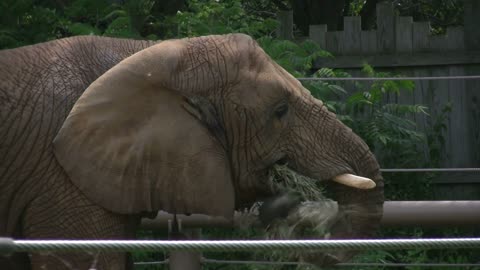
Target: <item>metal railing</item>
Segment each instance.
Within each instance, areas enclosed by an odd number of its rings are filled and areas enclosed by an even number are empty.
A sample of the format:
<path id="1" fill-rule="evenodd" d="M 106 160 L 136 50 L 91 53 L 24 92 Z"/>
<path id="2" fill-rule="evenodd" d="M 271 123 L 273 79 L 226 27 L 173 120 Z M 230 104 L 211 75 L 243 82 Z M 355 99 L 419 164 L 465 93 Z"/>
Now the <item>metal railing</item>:
<path id="1" fill-rule="evenodd" d="M 410 80 L 414 81 L 433 80 L 473 80 L 480 79 L 480 75 L 469 75 L 465 76 L 436 76 L 424 77 L 420 76 L 416 77 L 306 77 L 296 78 L 297 80 L 302 81 L 399 81 Z"/>
<path id="2" fill-rule="evenodd" d="M 354 250 L 387 250 L 410 249 L 439 249 L 452 248 L 456 249 L 467 248 L 471 248 L 476 249 L 480 248 L 480 238 L 455 238 L 433 239 L 397 239 L 353 240 L 219 240 L 217 241 L 205 240 L 194 241 L 190 240 L 183 240 L 179 241 L 163 240 L 16 240 L 9 238 L 0 238 L 0 250 L 1 254 L 6 255 L 16 252 L 73 252 L 77 251 L 106 252 L 161 251 L 210 251 L 221 252 L 244 251 L 269 251 L 273 250 L 286 251 L 331 251 Z"/>
<path id="3" fill-rule="evenodd" d="M 416 226 L 437 227 L 460 226 L 472 226 L 480 224 L 480 201 L 386 201 L 384 204 L 384 210 L 381 222 L 382 226 Z M 190 215 L 176 215 L 177 221 L 179 226 L 185 228 L 198 228 L 217 227 L 232 228 L 233 222 L 225 218 L 196 214 Z M 142 219 L 141 228 L 149 230 L 162 230 L 167 229 L 171 226 L 173 219 L 173 215 L 166 212 L 160 211 L 155 219 L 150 219 L 146 218 Z"/>
<path id="4" fill-rule="evenodd" d="M 214 251 L 221 252 L 244 251 L 269 251 L 273 250 L 290 251 L 311 251 L 371 250 L 426 249 L 442 249 L 449 248 L 458 249 L 465 248 L 476 249 L 480 248 L 480 238 L 425 239 L 393 239 L 371 240 L 293 240 L 233 241 L 165 241 L 145 240 L 141 241 L 135 240 L 15 240 L 8 238 L 0 238 L 0 255 L 8 255 L 14 252 L 73 252 L 78 251 L 101 252 L 168 251 Z M 335 267 L 355 267 L 359 266 L 366 267 L 395 267 L 406 266 L 429 267 L 478 267 L 480 264 L 456 264 L 434 263 L 411 264 L 399 263 L 339 263 Z M 291 262 L 247 261 L 222 260 L 199 258 L 198 263 L 237 264 L 297 265 L 306 263 Z M 168 259 L 163 261 L 135 263 L 136 266 L 159 265 L 171 263 Z"/>

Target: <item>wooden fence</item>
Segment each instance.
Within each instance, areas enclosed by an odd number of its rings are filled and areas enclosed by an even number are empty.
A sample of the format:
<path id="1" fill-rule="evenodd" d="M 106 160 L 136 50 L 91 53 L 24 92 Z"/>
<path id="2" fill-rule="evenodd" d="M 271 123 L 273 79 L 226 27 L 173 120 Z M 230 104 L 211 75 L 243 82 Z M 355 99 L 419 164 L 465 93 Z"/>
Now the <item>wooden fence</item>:
<path id="1" fill-rule="evenodd" d="M 344 17 L 344 31 L 328 31 L 327 25 L 310 25 L 309 38 L 336 56 L 332 59 L 321 58 L 315 63 L 315 68 L 327 67 L 340 68 L 356 76 L 360 76 L 360 70 L 364 63 L 370 64 L 377 70 L 387 71 L 408 76 L 441 76 L 480 75 L 480 0 L 465 0 L 465 8 L 464 27 L 448 27 L 444 35 L 431 35 L 429 22 L 416 22 L 410 17 L 397 16 L 391 3 L 378 3 L 377 8 L 377 29 L 362 31 L 360 17 Z M 446 168 L 480 167 L 480 80 L 433 80 L 429 81 L 417 81 L 413 93 L 392 97 L 394 102 L 404 104 L 422 104 L 428 107 L 430 116 L 423 116 L 414 118 L 420 130 L 425 130 L 431 127 L 435 119 L 447 104 L 451 104 L 452 110 L 447 121 L 446 143 L 444 147 L 444 159 L 441 165 Z M 444 187 L 438 189 L 440 199 L 480 199 L 480 173 L 444 173 L 435 181 Z M 291 25 L 282 23 L 278 33 L 287 39 L 290 35 Z M 283 15 L 278 19 L 291 17 Z M 429 156 L 424 152 L 425 158 Z"/>

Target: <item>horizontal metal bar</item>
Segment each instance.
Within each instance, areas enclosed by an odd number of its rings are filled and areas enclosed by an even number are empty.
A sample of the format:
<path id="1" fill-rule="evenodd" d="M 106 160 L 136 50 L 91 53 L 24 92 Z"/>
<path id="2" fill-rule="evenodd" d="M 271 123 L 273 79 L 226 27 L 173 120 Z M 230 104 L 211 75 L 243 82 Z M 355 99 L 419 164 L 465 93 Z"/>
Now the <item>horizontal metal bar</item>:
<path id="1" fill-rule="evenodd" d="M 296 262 L 292 262 L 272 261 L 248 261 L 230 260 L 226 260 L 208 259 L 204 259 L 201 261 L 205 263 L 226 264 L 246 264 L 267 265 L 293 265 L 291 266 L 300 265 L 311 265 L 307 263 Z"/>
<path id="2" fill-rule="evenodd" d="M 233 227 L 233 220 L 228 220 L 223 217 L 214 217 L 206 215 L 200 214 L 185 215 L 181 214 L 176 215 L 178 221 L 182 228 L 217 228 L 221 227 L 225 228 L 229 228 Z M 159 211 L 157 215 L 154 219 L 143 218 L 141 222 L 141 229 L 148 230 L 163 230 L 169 228 L 169 223 L 173 221 L 173 215 L 169 213 L 163 211 Z"/>
<path id="3" fill-rule="evenodd" d="M 420 77 L 326 77 L 322 78 L 314 77 L 305 77 L 297 78 L 297 80 L 302 81 L 399 81 L 410 80 L 414 81 L 433 80 L 469 80 L 480 79 L 480 75 L 471 75 L 469 76 L 442 76 Z"/>
<path id="4" fill-rule="evenodd" d="M 468 268 L 473 267 L 480 267 L 480 263 L 338 263 L 332 267 L 422 267 L 422 268 L 426 267 L 430 268 L 449 267 L 449 268 L 454 267 Z M 301 265 L 311 265 L 307 263 L 298 262 L 278 261 L 253 261 L 229 260 L 207 259 L 205 258 L 201 260 L 202 263 L 223 264 L 238 264 L 242 265 L 246 264 L 257 265 L 290 265 L 294 266 Z M 168 259 L 161 261 L 139 262 L 134 263 L 135 266 L 146 266 L 163 265 L 168 263 Z"/>
<path id="5" fill-rule="evenodd" d="M 384 226 L 404 226 L 437 227 L 460 226 L 467 226 L 480 225 L 480 201 L 386 201 L 384 204 L 384 211 L 381 223 Z M 232 228 L 234 222 L 221 217 L 214 217 L 203 215 L 194 214 L 189 216 L 183 215 L 177 215 L 177 219 L 182 222 L 182 228 L 217 227 Z M 166 212 L 161 211 L 155 219 L 142 219 L 142 224 L 140 228 L 150 230 L 160 230 L 167 229 L 169 220 L 173 219 L 172 215 Z"/>
<path id="6" fill-rule="evenodd" d="M 480 263 L 425 263 L 340 263 L 335 265 L 335 267 L 409 267 L 436 268 L 445 267 L 449 268 L 456 267 L 467 268 L 476 267 L 480 267 Z"/>
<path id="7" fill-rule="evenodd" d="M 381 172 L 480 172 L 480 168 L 386 168 L 384 169 L 380 169 Z"/>
<path id="8" fill-rule="evenodd" d="M 160 265 L 164 265 L 169 263 L 171 261 L 168 259 L 164 259 L 166 260 L 158 261 L 141 262 L 134 262 L 134 265 L 137 266 L 145 266 Z"/>
<path id="9" fill-rule="evenodd" d="M 412 226 L 435 227 L 458 226 L 476 226 L 480 225 L 480 201 L 388 201 L 384 203 L 384 210 L 383 217 L 381 222 L 383 226 Z"/>
<path id="10" fill-rule="evenodd" d="M 139 240 L 12 240 L 12 252 L 76 252 L 80 251 L 103 252 L 153 251 L 213 251 L 217 252 L 250 251 L 256 250 L 265 251 L 277 250 L 288 251 L 314 250 L 319 251 L 358 250 L 387 250 L 410 249 L 439 249 L 480 248 L 480 238 L 446 238 L 442 239 L 391 239 L 369 240 L 245 240 L 241 241 L 237 240 L 205 241 L 207 240 L 195 241 L 185 240 L 177 241 Z M 1 249 L 5 254 L 7 249 Z"/>
<path id="11" fill-rule="evenodd" d="M 339 263 L 334 265 L 334 267 L 436 267 L 480 267 L 480 264 L 468 263 Z M 309 265 L 308 263 L 294 262 L 270 261 L 251 261 L 229 260 L 205 259 L 201 261 L 205 263 L 226 264 L 244 264 L 267 265 Z"/>

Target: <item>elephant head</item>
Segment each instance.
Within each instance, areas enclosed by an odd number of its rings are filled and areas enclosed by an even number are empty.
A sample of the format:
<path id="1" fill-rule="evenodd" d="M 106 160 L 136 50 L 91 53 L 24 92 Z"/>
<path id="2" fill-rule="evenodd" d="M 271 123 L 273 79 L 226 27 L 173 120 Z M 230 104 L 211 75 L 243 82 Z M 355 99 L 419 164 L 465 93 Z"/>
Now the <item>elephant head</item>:
<path id="1" fill-rule="evenodd" d="M 293 77 L 273 61 L 250 37 L 240 34 L 164 41 L 141 51 L 124 60 L 93 82 L 77 101 L 54 140 L 55 155 L 75 185 L 93 201 L 116 213 L 129 214 L 162 210 L 178 213 L 200 213 L 231 218 L 235 208 L 271 195 L 275 192 L 265 179 L 269 169 L 276 163 L 287 163 L 290 168 L 311 178 L 329 183 L 344 214 L 332 233 L 332 238 L 368 238 L 378 226 L 382 211 L 383 197 L 383 182 L 377 161 L 364 142 L 336 118 L 320 101 L 316 99 Z"/>

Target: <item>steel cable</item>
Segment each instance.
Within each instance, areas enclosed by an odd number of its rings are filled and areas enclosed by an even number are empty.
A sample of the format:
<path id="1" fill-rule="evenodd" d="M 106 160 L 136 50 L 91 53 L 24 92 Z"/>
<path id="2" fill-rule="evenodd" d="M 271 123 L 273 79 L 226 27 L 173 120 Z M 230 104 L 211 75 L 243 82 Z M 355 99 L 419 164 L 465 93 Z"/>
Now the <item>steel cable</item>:
<path id="1" fill-rule="evenodd" d="M 472 75 L 470 76 L 443 76 L 421 77 L 324 77 L 320 78 L 312 77 L 308 77 L 296 78 L 297 80 L 302 81 L 396 81 L 411 80 L 415 81 L 426 80 L 467 80 L 480 79 L 480 75 Z"/>
<path id="2" fill-rule="evenodd" d="M 480 172 L 480 168 L 386 168 L 384 169 L 380 169 L 381 172 Z"/>
<path id="3" fill-rule="evenodd" d="M 480 264 L 460 263 L 338 263 L 332 267 L 468 267 L 480 267 Z M 311 265 L 307 263 L 297 262 L 288 262 L 266 261 L 249 261 L 229 260 L 203 259 L 202 261 L 203 263 L 226 264 L 248 264 L 271 265 Z M 152 266 L 156 264 L 156 262 L 152 262 Z"/>
<path id="4" fill-rule="evenodd" d="M 254 250 L 271 251 L 272 249 L 285 251 L 300 250 L 316 250 L 320 251 L 345 250 L 382 250 L 403 249 L 420 248 L 424 249 L 447 248 L 480 248 L 480 238 L 456 238 L 452 239 L 393 239 L 371 240 L 265 240 L 259 241 L 255 240 L 243 241 L 230 240 L 226 241 L 158 241 L 136 240 L 12 240 L 12 248 L 4 248 L 0 250 L 14 252 L 39 252 L 60 251 L 64 252 L 73 251 L 112 251 L 116 252 L 137 251 L 220 251 L 250 251 Z"/>

